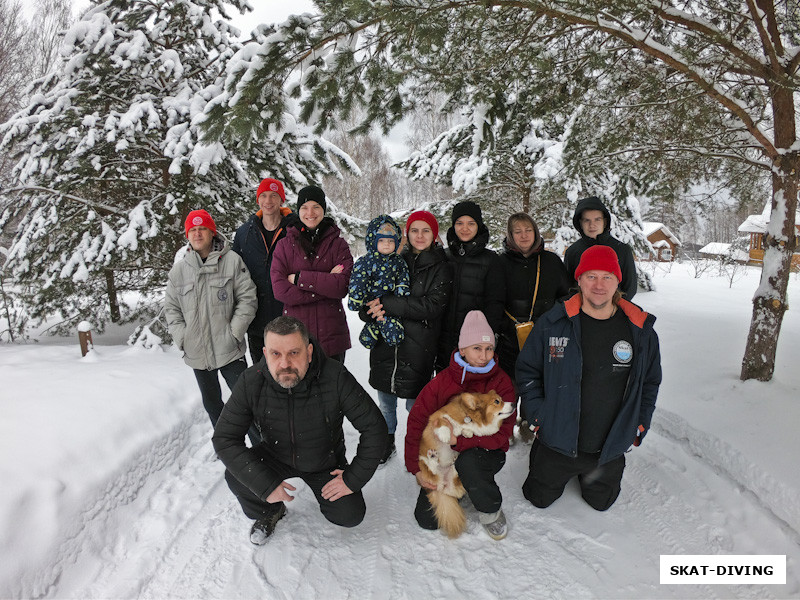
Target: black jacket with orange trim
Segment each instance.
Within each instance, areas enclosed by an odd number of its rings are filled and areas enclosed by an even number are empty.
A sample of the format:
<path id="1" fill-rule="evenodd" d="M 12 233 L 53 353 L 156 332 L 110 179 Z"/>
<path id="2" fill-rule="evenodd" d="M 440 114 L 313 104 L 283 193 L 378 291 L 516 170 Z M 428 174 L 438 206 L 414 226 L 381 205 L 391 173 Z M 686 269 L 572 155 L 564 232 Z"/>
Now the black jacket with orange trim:
<path id="1" fill-rule="evenodd" d="M 580 316 L 581 294 L 576 294 L 563 303 L 559 303 L 537 320 L 532 332 L 518 358 L 516 367 L 517 381 L 524 413 L 533 424 L 539 427 L 538 436 L 541 442 L 550 448 L 571 457 L 577 456 L 580 412 L 582 365 Z M 658 336 L 653 328 L 655 317 L 623 298 L 618 305 L 628 318 L 634 342 L 634 357 L 622 405 L 600 453 L 599 463 L 603 464 L 623 454 L 636 440 L 640 431 L 639 442 L 649 429 L 662 376 Z"/>

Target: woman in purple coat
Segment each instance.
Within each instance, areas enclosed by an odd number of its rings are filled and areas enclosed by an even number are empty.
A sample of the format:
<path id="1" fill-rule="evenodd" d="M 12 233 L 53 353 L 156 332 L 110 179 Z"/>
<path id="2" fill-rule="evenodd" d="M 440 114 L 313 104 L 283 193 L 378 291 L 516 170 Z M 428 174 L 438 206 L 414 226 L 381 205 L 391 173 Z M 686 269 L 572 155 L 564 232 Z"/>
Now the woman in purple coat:
<path id="1" fill-rule="evenodd" d="M 350 336 L 342 301 L 348 292 L 348 285 L 354 261 L 349 248 L 332 218 L 325 216 L 326 202 L 324 191 L 316 186 L 307 186 L 299 191 L 297 205 L 299 221 L 276 246 L 270 273 L 275 298 L 284 304 L 283 314 L 298 318 L 307 326 L 314 337 L 318 340 L 327 356 L 343 362 L 346 350 L 351 347 Z"/>

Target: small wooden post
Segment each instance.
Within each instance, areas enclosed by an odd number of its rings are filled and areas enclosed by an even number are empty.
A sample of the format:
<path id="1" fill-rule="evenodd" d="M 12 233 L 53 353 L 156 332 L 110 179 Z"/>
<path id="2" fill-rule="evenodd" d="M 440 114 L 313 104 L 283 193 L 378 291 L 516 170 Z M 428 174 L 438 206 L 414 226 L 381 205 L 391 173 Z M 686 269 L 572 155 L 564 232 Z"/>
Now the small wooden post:
<path id="1" fill-rule="evenodd" d="M 89 351 L 93 349 L 93 344 L 91 331 L 92 325 L 87 321 L 83 321 L 77 325 L 79 340 L 82 356 L 86 356 Z"/>

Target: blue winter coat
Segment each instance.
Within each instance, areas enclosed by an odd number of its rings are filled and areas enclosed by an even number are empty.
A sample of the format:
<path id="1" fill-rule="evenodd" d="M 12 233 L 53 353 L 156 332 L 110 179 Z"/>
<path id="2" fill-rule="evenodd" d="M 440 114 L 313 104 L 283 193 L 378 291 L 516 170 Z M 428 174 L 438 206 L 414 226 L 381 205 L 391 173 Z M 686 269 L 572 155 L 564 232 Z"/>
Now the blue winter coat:
<path id="1" fill-rule="evenodd" d="M 358 311 L 365 303 L 389 293 L 399 296 L 405 296 L 409 294 L 410 287 L 408 267 L 405 260 L 398 254 L 400 229 L 395 221 L 388 215 L 382 215 L 372 220 L 369 224 L 365 238 L 367 253 L 359 258 L 355 263 L 349 283 L 348 291 L 349 295 L 348 306 L 350 310 Z M 385 224 L 389 225 L 397 234 L 395 241 L 395 253 L 384 255 L 378 252 L 377 248 L 379 228 Z"/>
<path id="2" fill-rule="evenodd" d="M 557 304 L 537 321 L 517 360 L 516 373 L 523 411 L 534 424 L 539 426 L 538 436 L 541 442 L 550 448 L 571 457 L 577 456 L 579 430 L 582 366 L 580 316 L 581 294 L 575 294 L 565 302 Z M 633 336 L 634 358 L 620 411 L 615 420 L 600 454 L 599 464 L 605 463 L 623 454 L 634 442 L 639 426 L 643 427 L 642 439 L 649 428 L 662 376 L 658 338 L 653 326 L 656 318 L 623 298 L 618 305 L 628 318 Z"/>
<path id="3" fill-rule="evenodd" d="M 273 292 L 270 274 L 273 252 L 277 242 L 285 237 L 287 228 L 299 218 L 287 208 L 282 206 L 281 211 L 282 219 L 278 228 L 271 239 L 265 239 L 260 225 L 261 217 L 261 211 L 251 216 L 235 233 L 232 250 L 241 256 L 249 271 L 258 291 L 258 305 L 256 315 L 248 329 L 249 333 L 262 336 L 267 323 L 282 314 L 283 308 L 283 303 L 276 299 Z"/>

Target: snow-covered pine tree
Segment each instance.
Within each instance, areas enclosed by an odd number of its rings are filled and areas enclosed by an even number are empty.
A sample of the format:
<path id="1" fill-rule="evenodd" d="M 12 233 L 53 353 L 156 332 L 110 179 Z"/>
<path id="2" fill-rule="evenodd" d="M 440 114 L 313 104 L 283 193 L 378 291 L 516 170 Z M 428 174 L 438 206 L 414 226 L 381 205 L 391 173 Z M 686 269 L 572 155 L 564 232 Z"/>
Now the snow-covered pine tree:
<path id="1" fill-rule="evenodd" d="M 185 243 L 183 220 L 190 210 L 203 207 L 213 214 L 221 231 L 230 233 L 255 209 L 254 193 L 258 178 L 268 175 L 282 179 L 291 190 L 334 170 L 337 148 L 299 126 L 288 105 L 269 129 L 243 143 L 229 136 L 223 141 L 202 141 L 199 126 L 209 101 L 221 92 L 227 64 L 239 55 L 238 32 L 227 24 L 227 10 L 250 10 L 246 0 L 111 0 L 93 3 L 65 36 L 61 62 L 53 73 L 35 82 L 28 106 L 2 126 L 3 150 L 14 153 L 19 184 L 4 193 L 12 198 L 12 208 L 2 219 L 24 215 L 9 254 L 8 267 L 25 293 L 31 315 L 40 320 L 59 313 L 65 327 L 88 317 L 100 328 L 106 320 L 123 321 L 160 307 L 160 294 L 177 249 Z"/>
<path id="2" fill-rule="evenodd" d="M 359 103 L 365 108 L 364 129 L 375 123 L 386 130 L 397 122 L 418 98 L 435 89 L 447 94 L 456 107 L 465 104 L 503 113 L 509 96 L 521 82 L 529 82 L 550 71 L 562 77 L 544 79 L 556 86 L 588 77 L 601 95 L 586 98 L 607 115 L 625 115 L 630 135 L 608 137 L 618 143 L 615 152 L 666 159 L 679 155 L 696 162 L 729 161 L 749 165 L 769 173 L 772 187 L 772 212 L 760 287 L 756 293 L 741 378 L 767 380 L 772 377 L 779 334 L 787 302 L 786 289 L 797 238 L 795 216 L 800 185 L 796 95 L 800 85 L 800 29 L 794 3 L 768 0 L 734 0 L 722 3 L 634 0 L 610 3 L 605 0 L 454 0 L 447 2 L 341 0 L 337 2 L 315 2 L 321 15 L 280 30 L 273 41 L 253 50 L 262 59 L 232 75 L 213 115 L 218 127 L 227 122 L 240 121 L 260 108 L 241 101 L 276 76 L 284 83 L 294 72 L 301 74 L 295 93 L 304 94 L 302 117 L 323 131 L 331 118 L 344 117 Z"/>

